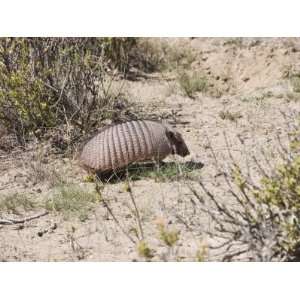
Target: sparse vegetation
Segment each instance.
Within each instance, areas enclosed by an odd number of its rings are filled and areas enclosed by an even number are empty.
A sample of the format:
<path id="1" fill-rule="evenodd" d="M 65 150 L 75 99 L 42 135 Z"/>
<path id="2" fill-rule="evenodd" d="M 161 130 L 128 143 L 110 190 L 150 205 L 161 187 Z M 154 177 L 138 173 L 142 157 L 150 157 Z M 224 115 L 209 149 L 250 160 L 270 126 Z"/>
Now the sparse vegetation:
<path id="1" fill-rule="evenodd" d="M 169 163 L 165 163 L 161 165 L 152 164 L 148 165 L 133 166 L 129 171 L 129 175 L 133 181 L 142 178 L 151 178 L 158 182 L 170 181 L 171 180 L 192 177 L 192 172 L 196 170 L 196 169 L 201 167 L 196 164 L 189 164 Z"/>
<path id="2" fill-rule="evenodd" d="M 300 247 L 299 223 L 300 217 L 299 211 L 300 189 L 300 165 L 299 148 L 292 147 L 286 153 L 285 162 L 277 169 L 266 170 L 254 159 L 252 163 L 256 163 L 260 171 L 261 180 L 259 185 L 252 182 L 252 178 L 243 173 L 232 157 L 232 164 L 228 172 L 221 173 L 229 189 L 234 204 L 228 205 L 221 200 L 203 181 L 199 182 L 202 190 L 206 196 L 206 199 L 202 197 L 192 188 L 194 194 L 201 206 L 201 210 L 209 214 L 216 224 L 208 234 L 220 241 L 218 245 L 211 247 L 211 249 L 220 249 L 224 251 L 222 259 L 226 261 L 237 260 L 270 261 L 290 261 L 299 259 Z M 217 169 L 225 169 L 216 160 Z M 296 134 L 296 139 L 292 143 L 298 143 L 299 138 Z"/>
<path id="3" fill-rule="evenodd" d="M 169 247 L 173 247 L 177 242 L 179 239 L 180 234 L 178 230 L 173 230 L 167 229 L 165 224 L 164 223 L 160 223 L 159 225 L 158 223 L 159 236 L 162 241 Z"/>
<path id="4" fill-rule="evenodd" d="M 229 120 L 233 122 L 234 122 L 241 118 L 242 116 L 240 112 L 231 112 L 228 110 L 223 110 L 219 113 L 219 117 L 223 120 Z"/>
<path id="5" fill-rule="evenodd" d="M 111 174 L 111 173 L 104 176 L 99 176 L 103 179 L 108 182 L 114 182 L 120 180 L 126 176 L 133 181 L 149 178 L 153 179 L 157 182 L 165 182 L 184 179 L 188 179 L 192 180 L 195 176 L 196 178 L 197 171 L 203 167 L 202 163 L 190 162 L 186 163 L 170 162 L 158 164 L 156 163 L 141 163 L 133 164 L 129 166 L 125 169 L 120 170 Z M 85 179 L 86 182 L 92 182 L 96 179 L 91 176 L 87 176 Z"/>
<path id="6" fill-rule="evenodd" d="M 184 92 L 188 97 L 193 98 L 194 98 L 196 93 L 199 92 L 206 92 L 208 87 L 208 79 L 204 76 L 201 74 L 197 72 L 192 72 L 194 73 L 190 74 L 187 72 L 181 72 L 180 71 L 178 80 L 181 87 Z"/>
<path id="7" fill-rule="evenodd" d="M 242 96 L 241 101 L 246 102 L 261 102 L 265 100 L 274 96 L 272 92 L 270 91 L 265 91 L 267 92 L 263 92 L 259 95 L 256 95 L 247 97 L 243 97 Z"/>
<path id="8" fill-rule="evenodd" d="M 30 182 L 34 185 L 38 184 L 39 183 L 46 183 L 50 189 L 51 188 L 54 187 L 58 185 L 66 183 L 66 181 L 63 175 L 55 169 L 55 167 L 48 164 L 47 163 L 47 159 L 45 158 L 45 154 L 41 151 L 37 151 L 36 155 L 29 160 L 25 162 L 24 163 L 24 167 L 26 170 L 26 176 Z"/>
<path id="9" fill-rule="evenodd" d="M 196 254 L 196 261 L 199 262 L 203 262 L 207 259 L 208 253 L 208 249 L 207 245 L 201 245 L 197 251 Z"/>
<path id="10" fill-rule="evenodd" d="M 0 213 L 14 214 L 19 215 L 27 211 L 34 210 L 38 205 L 38 203 L 26 195 L 24 194 L 14 193 L 10 193 L 12 194 L 4 195 L 0 195 Z"/>
<path id="11" fill-rule="evenodd" d="M 293 93 L 291 92 L 286 94 L 287 100 L 288 101 L 299 101 L 300 97 L 300 93 Z"/>
<path id="12" fill-rule="evenodd" d="M 165 45 L 163 50 L 164 52 L 164 62 L 162 66 L 164 71 L 165 70 L 171 71 L 174 70 L 184 69 L 188 69 L 190 68 L 192 63 L 196 60 L 196 56 L 194 52 L 188 47 L 172 47 Z"/>
<path id="13" fill-rule="evenodd" d="M 285 65 L 282 71 L 282 76 L 283 78 L 288 80 L 290 84 L 292 90 L 290 94 L 291 97 L 294 93 L 300 93 L 300 72 L 298 67 L 296 66 L 298 65 Z"/>
<path id="14" fill-rule="evenodd" d="M 127 73 L 132 63 L 131 53 L 137 45 L 137 39 L 133 38 L 0 38 L 0 124 L 8 129 L 10 133 L 16 134 L 19 144 L 24 145 L 30 136 L 43 137 L 48 130 L 67 125 L 68 139 L 69 144 L 82 133 L 86 133 L 105 120 L 117 119 L 118 107 L 122 107 L 121 111 L 127 108 L 127 101 L 123 100 L 120 106 L 120 97 L 122 93 L 122 85 L 118 84 L 117 89 L 115 80 L 120 72 Z"/>
<path id="15" fill-rule="evenodd" d="M 77 185 L 71 184 L 57 186 L 50 194 L 46 202 L 45 206 L 48 211 L 53 212 L 57 212 L 62 213 L 65 218 L 69 219 L 72 217 L 78 217 L 80 221 L 86 221 L 98 200 L 97 194 L 89 191 Z"/>
<path id="16" fill-rule="evenodd" d="M 293 92 L 298 93 L 300 93 L 300 75 L 295 76 L 297 75 L 293 76 L 292 75 L 291 79 L 290 79 L 293 90 Z"/>
<path id="17" fill-rule="evenodd" d="M 241 48 L 243 45 L 243 39 L 239 37 L 235 38 L 230 38 L 226 41 L 224 42 L 224 46 L 228 45 L 229 46 L 235 46 L 239 48 Z M 256 43 L 255 44 L 256 46 Z"/>
<path id="18" fill-rule="evenodd" d="M 0 44 L 0 260 L 76 261 L 80 260 L 109 261 L 300 261 L 300 186 L 299 127 L 296 121 L 300 109 L 297 102 L 300 98 L 300 65 L 295 61 L 300 43 L 300 39 L 246 38 L 182 38 L 1 38 Z M 170 155 L 163 164 L 140 162 L 111 174 L 86 175 L 73 158 L 86 141 L 105 125 L 130 119 L 154 119 L 164 119 L 182 133 L 191 153 L 184 159 Z"/>
<path id="19" fill-rule="evenodd" d="M 152 259 L 154 255 L 153 251 L 143 239 L 140 243 L 139 241 L 138 247 L 137 250 L 138 248 L 138 253 L 140 256 L 145 258 L 146 259 L 150 260 Z"/>

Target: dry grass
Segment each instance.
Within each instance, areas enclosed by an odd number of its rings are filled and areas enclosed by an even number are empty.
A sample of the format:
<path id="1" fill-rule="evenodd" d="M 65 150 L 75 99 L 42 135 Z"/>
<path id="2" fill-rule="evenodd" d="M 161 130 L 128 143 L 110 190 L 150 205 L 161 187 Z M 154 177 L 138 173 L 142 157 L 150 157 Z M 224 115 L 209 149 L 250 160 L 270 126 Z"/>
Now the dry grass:
<path id="1" fill-rule="evenodd" d="M 46 200 L 45 206 L 48 211 L 62 214 L 65 219 L 69 219 L 74 217 L 79 219 L 81 221 L 86 221 L 99 199 L 98 198 L 96 193 L 89 191 L 83 187 L 73 184 L 66 185 L 62 185 L 55 188 L 50 194 Z"/>
<path id="2" fill-rule="evenodd" d="M 197 92 L 206 92 L 208 87 L 208 79 L 200 73 L 198 72 L 194 72 L 191 74 L 187 72 L 180 72 L 179 75 L 178 79 L 180 86 L 186 95 L 191 98 L 195 98 Z"/>
<path id="3" fill-rule="evenodd" d="M 229 120 L 233 122 L 237 121 L 238 119 L 242 118 L 242 114 L 239 112 L 231 112 L 227 110 L 223 110 L 219 113 L 219 117 L 223 120 Z"/>
<path id="4" fill-rule="evenodd" d="M 300 76 L 293 76 L 290 80 L 293 90 L 293 92 L 298 93 L 300 93 Z"/>
<path id="5" fill-rule="evenodd" d="M 31 211 L 38 207 L 38 203 L 25 194 L 11 193 L 12 194 L 5 195 L 1 195 L 0 198 L 0 213 L 3 213 L 20 215 L 24 212 L 29 211 Z"/>

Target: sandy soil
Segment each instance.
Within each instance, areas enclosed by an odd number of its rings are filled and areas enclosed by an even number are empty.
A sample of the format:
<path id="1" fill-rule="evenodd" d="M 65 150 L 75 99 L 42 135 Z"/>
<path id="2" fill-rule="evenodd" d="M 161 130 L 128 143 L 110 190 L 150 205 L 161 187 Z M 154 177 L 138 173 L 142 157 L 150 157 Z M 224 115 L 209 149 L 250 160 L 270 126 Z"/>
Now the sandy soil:
<path id="1" fill-rule="evenodd" d="M 244 168 L 247 168 L 247 158 L 254 156 L 264 164 L 261 148 L 267 152 L 273 165 L 281 159 L 273 150 L 278 148 L 278 137 L 286 144 L 287 133 L 296 116 L 300 111 L 299 96 L 295 93 L 287 76 L 291 72 L 298 72 L 297 62 L 300 58 L 300 39 L 294 38 L 246 39 L 197 38 L 189 39 L 162 39 L 174 48 L 188 48 L 194 56 L 191 69 L 206 76 L 209 84 L 208 91 L 196 94 L 194 99 L 185 96 L 176 79 L 177 74 L 176 70 L 153 74 L 145 79 L 124 82 L 129 99 L 142 105 L 147 110 L 168 116 L 169 122 L 176 123 L 176 127 L 182 134 L 192 154 L 180 161 L 193 161 L 203 163 L 203 167 L 195 170 L 196 177 L 200 176 L 224 201 L 228 201 L 226 191 L 219 189 L 216 179 L 217 174 L 212 153 L 208 149 L 208 139 L 212 145 L 218 158 L 224 167 L 231 162 L 228 153 L 228 146 L 236 161 Z M 0 261 L 127 261 L 144 260 L 137 251 L 137 243 L 130 240 L 124 231 L 137 242 L 136 234 L 139 230 L 132 201 L 125 181 L 104 184 L 102 195 L 109 205 L 123 230 L 118 226 L 101 202 L 97 203 L 84 222 L 73 216 L 66 220 L 61 213 L 53 213 L 20 225 L 0 225 Z M 218 259 L 205 250 L 211 241 L 204 233 L 211 225 L 211 220 L 203 214 L 194 212 L 191 203 L 192 194 L 187 185 L 187 180 L 160 181 L 146 178 L 131 182 L 133 196 L 141 217 L 144 238 L 150 248 L 154 250 L 152 261 L 163 260 L 196 261 L 200 251 L 204 252 L 205 260 L 214 260 Z M 43 168 L 63 175 L 64 179 L 88 191 L 93 191 L 96 184 L 83 182 L 84 172 L 76 166 L 71 158 L 48 155 L 46 146 L 33 146 L 28 151 L 1 156 L 0 169 L 0 195 L 15 193 L 28 195 L 41 203 L 55 188 L 48 177 L 43 181 L 32 161 L 40 161 Z M 169 231 L 179 231 L 179 239 L 174 247 L 169 247 L 161 240 L 157 224 L 165 224 Z M 25 216 L 39 213 L 39 209 L 24 211 Z M 166 161 L 178 160 L 178 158 L 170 157 Z M 257 167 L 250 165 L 250 169 L 254 172 Z M 227 119 L 228 112 L 235 117 Z M 8 216 L 0 211 L 1 217 Z"/>

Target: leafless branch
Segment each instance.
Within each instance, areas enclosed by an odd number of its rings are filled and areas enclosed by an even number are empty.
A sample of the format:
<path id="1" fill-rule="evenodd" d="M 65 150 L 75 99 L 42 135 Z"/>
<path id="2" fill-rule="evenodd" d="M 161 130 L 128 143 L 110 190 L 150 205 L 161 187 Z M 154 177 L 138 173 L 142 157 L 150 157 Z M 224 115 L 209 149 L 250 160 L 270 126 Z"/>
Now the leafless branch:
<path id="1" fill-rule="evenodd" d="M 44 216 L 49 214 L 49 212 L 45 211 L 45 212 L 37 214 L 37 215 L 32 216 L 20 219 L 8 218 L 4 218 L 0 219 L 0 224 L 3 225 L 7 225 L 22 224 L 26 222 L 28 222 L 32 220 L 37 219 Z"/>

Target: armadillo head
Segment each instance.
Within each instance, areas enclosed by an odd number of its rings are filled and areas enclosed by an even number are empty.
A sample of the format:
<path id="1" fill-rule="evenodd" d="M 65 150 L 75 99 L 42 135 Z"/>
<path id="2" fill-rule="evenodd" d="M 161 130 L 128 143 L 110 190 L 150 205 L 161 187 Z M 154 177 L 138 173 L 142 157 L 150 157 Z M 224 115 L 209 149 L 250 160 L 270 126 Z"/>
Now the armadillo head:
<path id="1" fill-rule="evenodd" d="M 172 146 L 172 154 L 176 154 L 181 156 L 184 157 L 190 154 L 189 150 L 187 146 L 180 133 L 171 128 L 167 128 L 166 134 Z"/>

